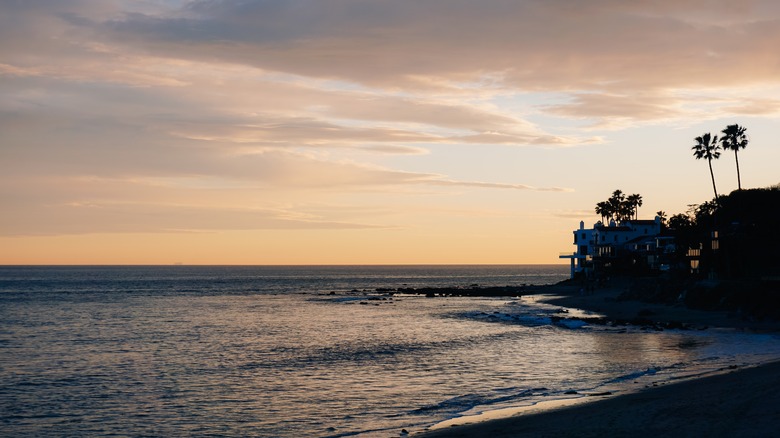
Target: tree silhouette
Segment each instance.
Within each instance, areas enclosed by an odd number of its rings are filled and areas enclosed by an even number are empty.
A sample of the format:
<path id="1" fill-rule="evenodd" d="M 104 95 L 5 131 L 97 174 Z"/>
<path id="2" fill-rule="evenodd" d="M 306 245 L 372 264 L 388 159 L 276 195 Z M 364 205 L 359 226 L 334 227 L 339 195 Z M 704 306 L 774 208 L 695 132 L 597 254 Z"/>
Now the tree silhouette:
<path id="1" fill-rule="evenodd" d="M 688 215 L 683 213 L 679 213 L 670 217 L 669 222 L 669 228 L 673 229 L 678 230 L 689 228 L 693 226 L 694 222 L 692 218 Z"/>
<path id="2" fill-rule="evenodd" d="M 641 207 L 643 204 L 642 196 L 638 194 L 632 194 L 627 197 L 627 201 L 631 209 L 635 219 L 638 219 L 638 207 Z"/>
<path id="3" fill-rule="evenodd" d="M 660 218 L 660 220 L 662 227 L 665 227 L 666 226 L 667 218 L 667 214 L 665 211 L 661 210 L 657 212 L 656 211 L 656 216 Z"/>
<path id="4" fill-rule="evenodd" d="M 625 208 L 624 204 L 625 202 L 625 196 L 621 190 L 615 190 L 612 195 L 607 201 L 610 210 L 616 222 L 620 222 L 624 218 Z"/>
<path id="5" fill-rule="evenodd" d="M 711 161 L 714 159 L 718 159 L 720 155 L 720 148 L 718 145 L 718 136 L 713 136 L 709 133 L 706 133 L 701 136 L 695 138 L 696 143 L 692 148 L 694 157 L 697 159 L 707 158 L 711 175 L 713 188 L 715 194 L 715 198 L 717 201 L 718 197 Z"/>
<path id="6" fill-rule="evenodd" d="M 723 150 L 733 150 L 735 155 L 737 175 L 738 179 L 738 189 L 741 190 L 741 184 L 740 171 L 738 157 L 738 150 L 746 148 L 749 141 L 747 135 L 745 134 L 746 128 L 734 123 L 733 125 L 728 125 L 725 129 L 721 131 L 724 135 L 720 140 Z"/>
<path id="7" fill-rule="evenodd" d="M 595 211 L 602 219 L 602 223 L 608 222 L 606 220 L 607 217 L 611 217 L 612 214 L 610 210 L 609 211 L 609 206 L 607 202 L 603 201 L 604 202 L 599 202 L 596 204 Z"/>
<path id="8" fill-rule="evenodd" d="M 627 197 L 621 190 L 615 190 L 608 200 L 596 203 L 595 212 L 602 217 L 602 222 L 605 222 L 605 218 L 613 220 L 617 223 L 633 219 L 631 217 L 637 217 L 638 211 L 638 207 L 642 205 L 642 196 L 638 194 L 633 194 Z"/>

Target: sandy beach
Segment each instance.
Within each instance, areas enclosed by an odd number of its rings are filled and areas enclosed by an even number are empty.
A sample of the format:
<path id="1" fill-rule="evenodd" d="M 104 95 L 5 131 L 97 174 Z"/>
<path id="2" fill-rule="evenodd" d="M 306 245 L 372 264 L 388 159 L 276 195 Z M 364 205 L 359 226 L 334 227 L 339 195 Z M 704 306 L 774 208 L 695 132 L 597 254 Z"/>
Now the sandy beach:
<path id="1" fill-rule="evenodd" d="M 686 437 L 774 437 L 780 429 L 780 362 L 766 365 L 735 371 L 700 379 L 650 388 L 637 393 L 603 399 L 571 407 L 442 429 L 418 435 L 428 437 L 558 437 L 564 436 L 591 437 L 617 436 L 646 437 L 681 436 Z"/>
<path id="2" fill-rule="evenodd" d="M 635 393 L 614 396 L 609 395 L 567 407 L 544 409 L 531 409 L 510 417 L 442 428 L 414 435 L 425 437 L 558 437 L 565 436 L 588 437 L 616 436 L 645 437 L 673 436 L 700 437 L 762 437 L 775 436 L 780 428 L 780 362 L 755 367 L 728 370 L 716 375 L 646 388 Z M 630 320 L 640 314 L 653 321 L 661 323 L 680 322 L 697 329 L 720 327 L 761 332 L 778 331 L 780 324 L 776 321 L 750 321 L 726 312 L 695 311 L 683 307 L 644 303 L 636 301 L 618 301 L 617 297 L 624 289 L 620 280 L 589 295 L 579 294 L 579 288 L 572 286 L 553 286 L 547 292 L 561 294 L 557 297 L 538 298 L 563 307 L 580 309 L 618 320 Z"/>

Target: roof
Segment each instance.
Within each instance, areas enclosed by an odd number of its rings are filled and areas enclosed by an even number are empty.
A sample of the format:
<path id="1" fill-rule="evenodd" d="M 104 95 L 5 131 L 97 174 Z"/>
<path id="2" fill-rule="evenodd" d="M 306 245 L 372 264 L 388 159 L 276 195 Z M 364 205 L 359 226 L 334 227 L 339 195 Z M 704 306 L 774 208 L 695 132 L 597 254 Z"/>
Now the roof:
<path id="1" fill-rule="evenodd" d="M 601 226 L 593 229 L 601 231 L 603 230 L 606 231 L 634 231 L 633 228 L 625 226 Z"/>
<path id="2" fill-rule="evenodd" d="M 627 241 L 628 242 L 624 242 L 624 244 L 629 244 L 647 242 L 655 242 L 655 240 L 656 236 L 643 235 Z"/>
<path id="3" fill-rule="evenodd" d="M 654 220 L 630 220 L 625 222 L 630 223 L 634 225 L 654 225 L 659 223 Z"/>

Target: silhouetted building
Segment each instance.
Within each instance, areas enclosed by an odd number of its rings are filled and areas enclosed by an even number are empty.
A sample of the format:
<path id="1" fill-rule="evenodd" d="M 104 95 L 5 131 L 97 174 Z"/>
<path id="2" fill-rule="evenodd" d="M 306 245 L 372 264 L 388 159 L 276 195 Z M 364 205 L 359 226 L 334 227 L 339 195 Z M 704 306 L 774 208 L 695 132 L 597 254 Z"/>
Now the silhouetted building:
<path id="1" fill-rule="evenodd" d="M 573 253 L 562 253 L 559 258 L 571 260 L 571 274 L 573 279 L 579 272 L 588 275 L 601 268 L 612 266 L 642 267 L 649 269 L 661 270 L 665 269 L 664 263 L 666 256 L 674 253 L 675 247 L 673 238 L 662 236 L 661 218 L 657 217 L 653 220 L 628 220 L 618 223 L 611 221 L 608 226 L 598 221 L 591 229 L 586 229 L 583 221 L 579 222 L 581 227 L 573 232 L 575 249 Z"/>

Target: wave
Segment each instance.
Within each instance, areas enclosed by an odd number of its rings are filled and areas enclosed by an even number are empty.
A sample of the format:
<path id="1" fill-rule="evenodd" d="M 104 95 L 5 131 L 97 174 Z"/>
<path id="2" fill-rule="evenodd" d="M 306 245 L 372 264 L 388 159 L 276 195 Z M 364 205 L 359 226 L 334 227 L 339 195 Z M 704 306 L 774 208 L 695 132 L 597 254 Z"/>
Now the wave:
<path id="1" fill-rule="evenodd" d="M 464 412 L 478 406 L 488 406 L 509 401 L 517 401 L 521 399 L 536 396 L 544 396 L 548 394 L 549 389 L 541 387 L 542 388 L 505 388 L 483 393 L 474 393 L 457 396 L 432 405 L 425 406 L 409 411 L 409 414 L 429 414 L 433 413 L 444 414 L 454 414 Z"/>

